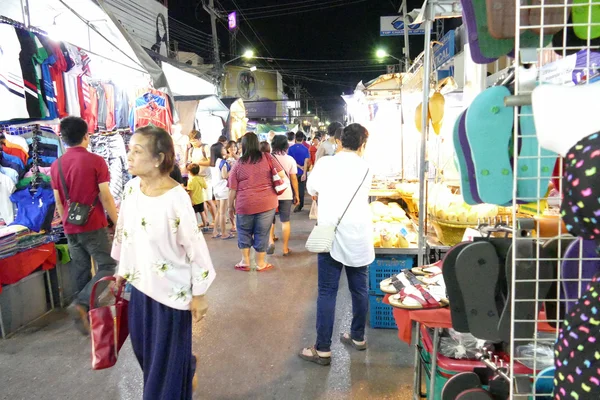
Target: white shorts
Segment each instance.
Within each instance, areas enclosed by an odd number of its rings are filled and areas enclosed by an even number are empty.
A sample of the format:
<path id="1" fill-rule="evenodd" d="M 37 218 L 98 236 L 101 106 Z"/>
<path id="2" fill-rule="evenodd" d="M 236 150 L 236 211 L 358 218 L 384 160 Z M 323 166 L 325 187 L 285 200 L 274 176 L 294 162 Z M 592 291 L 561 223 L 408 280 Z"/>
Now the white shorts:
<path id="1" fill-rule="evenodd" d="M 218 192 L 214 192 L 214 196 L 216 200 L 228 200 L 229 194 L 229 189 L 225 189 L 227 190 L 222 190 Z"/>
<path id="2" fill-rule="evenodd" d="M 210 181 L 206 181 L 207 185 L 207 189 L 204 189 L 204 194 L 206 201 L 212 201 L 213 199 L 213 191 L 212 182 Z"/>

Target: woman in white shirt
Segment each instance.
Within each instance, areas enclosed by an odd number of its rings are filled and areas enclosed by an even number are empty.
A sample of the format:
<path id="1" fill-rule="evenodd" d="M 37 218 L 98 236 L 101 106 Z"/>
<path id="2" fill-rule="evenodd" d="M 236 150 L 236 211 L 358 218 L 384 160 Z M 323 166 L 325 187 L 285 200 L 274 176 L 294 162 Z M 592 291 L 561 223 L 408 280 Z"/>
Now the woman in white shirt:
<path id="1" fill-rule="evenodd" d="M 216 276 L 204 237 L 196 222 L 196 217 L 187 193 L 178 183 L 169 177 L 175 161 L 173 142 L 169 134 L 162 129 L 148 126 L 138 129 L 131 139 L 128 157 L 129 172 L 137 177 L 127 183 L 124 192 L 113 245 L 112 255 L 119 263 L 117 278 L 119 282 L 124 279 L 132 285 L 132 289 L 128 315 L 130 336 L 134 352 L 144 374 L 144 398 L 167 400 L 174 399 L 191 400 L 196 359 L 192 354 L 192 322 L 199 322 L 206 314 L 209 307 L 204 296 Z"/>
<path id="2" fill-rule="evenodd" d="M 286 175 L 285 180 L 288 184 L 288 187 L 282 195 L 278 196 L 279 204 L 278 209 L 280 221 L 282 225 L 283 247 L 283 255 L 288 256 L 291 252 L 289 248 L 289 242 L 291 230 L 290 218 L 292 205 L 299 205 L 297 171 L 297 164 L 293 157 L 289 156 L 287 153 L 289 146 L 286 135 L 275 135 L 271 143 L 272 150 L 272 154 L 275 160 L 280 164 Z M 275 221 L 274 221 L 270 238 L 270 244 L 267 253 L 272 255 L 275 249 L 274 238 Z"/>
<path id="3" fill-rule="evenodd" d="M 223 240 L 233 239 L 234 237 L 231 231 L 227 232 L 227 219 L 229 191 L 227 182 L 231 168 L 227 161 L 227 152 L 224 145 L 219 142 L 211 146 L 211 174 L 212 190 L 217 206 L 217 213 L 215 217 L 215 223 L 214 232 L 212 238 L 216 239 L 222 237 Z"/>
<path id="4" fill-rule="evenodd" d="M 365 330 L 368 308 L 368 277 L 367 266 L 373 262 L 375 258 L 372 236 L 372 224 L 368 201 L 368 196 L 372 181 L 372 175 L 367 164 L 362 158 L 369 134 L 365 128 L 358 124 L 352 124 L 345 128 L 341 136 L 342 150 L 333 157 L 323 157 L 315 166 L 307 182 L 307 190 L 313 196 L 317 196 L 319 206 L 318 225 L 336 225 L 346 209 L 347 210 L 337 229 L 331 252 L 318 254 L 317 340 L 314 346 L 302 349 L 299 355 L 303 359 L 323 365 L 329 365 L 331 360 L 331 344 L 335 315 L 336 299 L 341 271 L 345 269 L 352 298 L 353 316 L 350 332 L 344 333 L 340 336 L 341 342 L 359 350 L 366 350 Z"/>

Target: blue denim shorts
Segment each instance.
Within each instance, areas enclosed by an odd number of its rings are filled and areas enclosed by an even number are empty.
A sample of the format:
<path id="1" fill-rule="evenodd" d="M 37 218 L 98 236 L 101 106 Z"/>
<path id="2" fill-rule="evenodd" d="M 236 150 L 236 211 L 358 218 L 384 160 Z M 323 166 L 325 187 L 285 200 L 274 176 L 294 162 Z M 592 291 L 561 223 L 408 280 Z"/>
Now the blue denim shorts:
<path id="1" fill-rule="evenodd" d="M 279 200 L 278 212 L 280 221 L 282 223 L 288 222 L 290 221 L 291 213 L 291 209 L 293 204 L 293 200 Z"/>
<path id="2" fill-rule="evenodd" d="M 237 215 L 236 220 L 238 243 L 238 247 L 241 249 L 247 249 L 252 247 L 258 252 L 262 253 L 267 251 L 269 243 L 269 235 L 275 213 L 275 209 L 260 213 L 248 215 Z"/>

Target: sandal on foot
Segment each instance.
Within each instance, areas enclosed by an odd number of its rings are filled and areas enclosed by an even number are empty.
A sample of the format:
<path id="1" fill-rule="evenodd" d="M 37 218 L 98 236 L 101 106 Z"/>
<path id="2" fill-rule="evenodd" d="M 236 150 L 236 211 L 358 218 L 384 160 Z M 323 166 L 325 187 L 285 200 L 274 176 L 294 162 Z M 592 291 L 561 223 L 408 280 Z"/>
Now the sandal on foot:
<path id="1" fill-rule="evenodd" d="M 290 250 L 287 251 L 289 252 L 284 252 L 283 255 L 284 257 L 291 256 L 289 255 L 293 252 Z"/>
<path id="2" fill-rule="evenodd" d="M 213 234 L 212 239 L 217 239 L 222 237 L 222 234 L 216 234 L 218 235 L 214 235 Z"/>
<path id="3" fill-rule="evenodd" d="M 267 255 L 273 255 L 275 251 L 275 246 L 274 244 L 270 244 L 268 247 L 268 248 L 266 252 Z"/>
<path id="4" fill-rule="evenodd" d="M 250 266 L 244 265 L 240 263 L 234 266 L 236 270 L 245 271 L 251 271 Z"/>
<path id="5" fill-rule="evenodd" d="M 355 349 L 359 351 L 363 351 L 367 349 L 367 345 L 366 342 L 362 344 L 357 344 L 351 337 L 348 333 L 342 333 L 344 334 L 340 334 L 340 341 L 344 344 L 352 346 Z"/>
<path id="6" fill-rule="evenodd" d="M 273 239 L 274 242 L 276 242 L 280 239 L 278 237 L 274 236 Z"/>
<path id="7" fill-rule="evenodd" d="M 323 357 L 319 356 L 317 350 L 313 347 L 309 348 L 302 349 L 300 353 L 299 352 L 299 357 L 304 360 L 312 362 L 323 366 L 327 366 L 330 365 L 331 361 L 331 357 Z M 305 350 L 309 350 L 312 354 L 309 356 L 305 354 L 304 353 Z"/>
<path id="8" fill-rule="evenodd" d="M 263 268 L 258 268 L 257 266 L 257 272 L 263 272 L 274 268 L 275 267 L 271 264 L 267 263 Z"/>
<path id="9" fill-rule="evenodd" d="M 231 232 L 230 234 L 224 237 L 222 237 L 222 240 L 227 240 L 234 239 L 235 237 Z"/>

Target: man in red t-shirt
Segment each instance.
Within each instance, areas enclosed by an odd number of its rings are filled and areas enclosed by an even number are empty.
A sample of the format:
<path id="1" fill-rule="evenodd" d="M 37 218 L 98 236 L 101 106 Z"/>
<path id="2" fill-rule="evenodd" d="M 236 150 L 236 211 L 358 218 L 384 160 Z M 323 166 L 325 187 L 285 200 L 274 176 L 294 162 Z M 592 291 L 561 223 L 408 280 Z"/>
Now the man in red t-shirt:
<path id="1" fill-rule="evenodd" d="M 68 241 L 72 265 L 71 270 L 74 275 L 78 293 L 77 297 L 69 307 L 68 311 L 74 319 L 77 327 L 83 334 L 89 334 L 89 321 L 87 315 L 92 287 L 100 278 L 114 275 L 116 263 L 111 256 L 111 247 L 108 237 L 106 211 L 113 222 L 117 222 L 117 212 L 114 200 L 109 189 L 110 176 L 107 164 L 102 157 L 88 152 L 89 137 L 87 123 L 79 117 L 67 117 L 62 120 L 60 125 L 62 141 L 69 147 L 65 154 L 51 165 L 51 177 L 57 209 L 62 220 Z M 75 225 L 68 222 L 66 212 L 71 202 L 92 206 L 87 222 L 83 225 Z M 91 257 L 96 261 L 97 271 L 92 279 L 91 275 Z M 101 284 L 97 293 L 101 293 L 107 286 Z"/>

